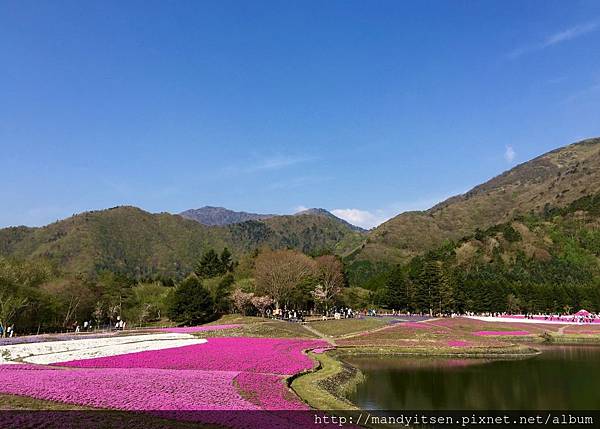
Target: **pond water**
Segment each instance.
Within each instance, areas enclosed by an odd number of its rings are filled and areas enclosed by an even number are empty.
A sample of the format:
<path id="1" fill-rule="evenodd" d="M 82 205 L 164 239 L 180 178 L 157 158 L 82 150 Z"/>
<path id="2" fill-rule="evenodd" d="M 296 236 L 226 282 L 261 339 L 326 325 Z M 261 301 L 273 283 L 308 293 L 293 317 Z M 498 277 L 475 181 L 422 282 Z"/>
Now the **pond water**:
<path id="1" fill-rule="evenodd" d="M 380 410 L 401 410 L 483 409 L 500 410 L 570 409 L 591 410 L 600 409 L 600 346 L 561 346 L 543 348 L 543 353 L 534 357 L 512 360 L 458 359 L 411 357 L 355 357 L 344 360 L 360 369 L 367 377 L 348 398 L 363 409 Z"/>

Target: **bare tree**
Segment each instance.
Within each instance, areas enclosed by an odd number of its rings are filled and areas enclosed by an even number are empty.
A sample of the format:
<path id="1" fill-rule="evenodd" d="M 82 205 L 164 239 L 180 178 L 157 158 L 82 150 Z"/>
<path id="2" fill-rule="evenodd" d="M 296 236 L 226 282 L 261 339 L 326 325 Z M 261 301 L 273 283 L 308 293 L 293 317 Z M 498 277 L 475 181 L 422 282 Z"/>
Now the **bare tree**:
<path id="1" fill-rule="evenodd" d="M 95 307 L 93 313 L 93 317 L 96 322 L 96 326 L 99 327 L 102 321 L 102 319 L 104 315 L 104 310 L 102 302 L 98 301 L 97 303 L 96 301 Z"/>
<path id="2" fill-rule="evenodd" d="M 63 322 L 63 327 L 68 327 L 73 320 L 74 322 L 74 317 L 77 311 L 80 302 L 80 298 L 72 296 L 71 298 L 70 296 L 69 302 L 67 308 L 65 312 L 65 316 Z"/>
<path id="3" fill-rule="evenodd" d="M 265 251 L 258 255 L 255 264 L 255 276 L 257 284 L 257 292 L 271 296 L 274 300 L 276 306 L 287 305 L 293 291 L 305 280 L 315 275 L 316 267 L 314 260 L 305 255 L 292 250 L 279 250 L 275 251 Z"/>
<path id="4" fill-rule="evenodd" d="M 313 292 L 313 296 L 315 300 L 325 306 L 326 311 L 333 300 L 342 290 L 344 283 L 344 279 L 343 266 L 341 262 L 337 257 L 330 255 L 324 255 L 316 259 L 316 264 L 317 278 L 319 283 Z"/>
<path id="5" fill-rule="evenodd" d="M 18 313 L 22 308 L 26 306 L 27 302 L 27 298 L 23 298 L 12 295 L 7 293 L 3 291 L 4 292 L 0 292 L 0 324 L 3 328 L 2 332 L 2 336 L 5 338 L 7 327 L 11 325 L 18 314 Z"/>

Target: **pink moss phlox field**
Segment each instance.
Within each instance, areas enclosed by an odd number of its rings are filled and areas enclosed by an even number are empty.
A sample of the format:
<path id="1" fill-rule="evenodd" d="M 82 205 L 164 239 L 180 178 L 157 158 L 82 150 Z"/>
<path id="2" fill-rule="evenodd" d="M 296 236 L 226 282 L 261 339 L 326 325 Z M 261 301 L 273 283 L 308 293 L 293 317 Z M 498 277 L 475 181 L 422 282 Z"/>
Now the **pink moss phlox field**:
<path id="1" fill-rule="evenodd" d="M 179 327 L 161 328 L 157 330 L 163 332 L 178 333 L 189 333 L 210 331 L 219 330 L 232 329 L 237 328 L 243 326 L 239 324 L 223 324 L 221 325 L 195 326 L 193 327 Z"/>
<path id="2" fill-rule="evenodd" d="M 306 410 L 310 408 L 302 402 L 293 394 L 288 389 L 284 382 L 284 378 L 278 375 L 243 372 L 237 376 L 235 380 L 242 397 L 265 410 Z"/>
<path id="3" fill-rule="evenodd" d="M 81 369 L 75 370 L 45 369 L 26 370 L 18 369 L 19 365 L 0 365 L 0 392 L 10 394 L 23 395 L 39 399 L 63 402 L 92 407 L 127 410 L 255 410 L 259 407 L 243 399 L 234 388 L 233 380 L 240 373 L 233 371 L 197 371 L 183 370 L 175 371 L 158 369 L 142 368 Z"/>
<path id="4" fill-rule="evenodd" d="M 160 350 L 138 352 L 134 353 L 66 362 L 56 364 L 62 366 L 85 368 L 149 368 L 201 370 L 236 371 L 270 373 L 284 375 L 291 375 L 309 369 L 313 367 L 313 361 L 301 351 L 322 347 L 327 347 L 329 343 L 319 340 L 311 340 L 237 337 L 235 338 L 210 338 L 207 343 Z"/>
<path id="5" fill-rule="evenodd" d="M 478 331 L 473 333 L 473 335 L 480 336 L 526 336 L 531 334 L 527 331 Z"/>
<path id="6" fill-rule="evenodd" d="M 466 347 L 470 344 L 466 341 L 458 340 L 451 340 L 447 342 L 448 346 L 455 347 Z"/>

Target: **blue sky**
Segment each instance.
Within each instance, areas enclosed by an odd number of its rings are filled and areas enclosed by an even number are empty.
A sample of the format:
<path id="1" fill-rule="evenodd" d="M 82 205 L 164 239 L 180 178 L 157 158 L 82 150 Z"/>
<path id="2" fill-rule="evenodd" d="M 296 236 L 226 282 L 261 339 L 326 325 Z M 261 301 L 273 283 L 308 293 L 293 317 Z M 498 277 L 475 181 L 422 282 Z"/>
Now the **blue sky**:
<path id="1" fill-rule="evenodd" d="M 324 207 L 359 225 L 370 227 L 402 211 L 427 208 L 436 202 L 471 187 L 548 150 L 600 133 L 600 2 L 585 1 L 294 1 L 26 1 L 0 2 L 0 225 L 42 225 L 81 211 L 130 204 L 151 211 L 177 212 L 210 204 L 254 212 L 291 213 L 302 207 Z"/>

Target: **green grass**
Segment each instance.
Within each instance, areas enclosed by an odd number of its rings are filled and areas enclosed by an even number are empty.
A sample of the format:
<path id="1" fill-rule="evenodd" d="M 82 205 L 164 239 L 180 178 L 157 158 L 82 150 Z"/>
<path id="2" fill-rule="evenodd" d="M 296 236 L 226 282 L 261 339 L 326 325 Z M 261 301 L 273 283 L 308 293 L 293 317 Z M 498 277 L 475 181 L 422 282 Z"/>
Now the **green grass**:
<path id="1" fill-rule="evenodd" d="M 292 381 L 291 386 L 298 396 L 301 398 L 313 408 L 327 410 L 356 410 L 357 408 L 351 403 L 343 398 L 343 391 L 348 385 L 357 382 L 350 377 L 345 380 L 345 383 L 335 383 L 341 378 L 345 378 L 344 375 L 347 371 L 341 362 L 326 354 L 312 355 L 319 363 L 317 370 L 298 376 Z M 337 394 L 333 394 L 323 387 L 329 384 L 337 384 Z"/>
<path id="2" fill-rule="evenodd" d="M 231 329 L 210 331 L 198 332 L 192 334 L 201 338 L 220 337 L 259 337 L 282 338 L 318 338 L 299 323 L 288 322 L 268 319 L 244 317 L 242 318 L 229 318 L 225 317 L 212 324 L 242 324 L 243 326 Z"/>
<path id="3" fill-rule="evenodd" d="M 207 324 L 208 326 L 212 325 L 233 324 L 245 324 L 260 323 L 264 322 L 269 319 L 259 317 L 249 316 L 245 316 L 238 314 L 228 314 L 224 315 L 217 320 Z"/>
<path id="4" fill-rule="evenodd" d="M 374 318 L 367 318 L 363 319 L 345 319 L 337 320 L 317 321 L 308 323 L 308 325 L 320 332 L 328 336 L 335 337 L 339 337 L 352 334 L 357 334 L 363 332 L 368 331 L 382 327 L 386 325 L 386 321 Z"/>
<path id="5" fill-rule="evenodd" d="M 87 408 L 75 405 L 37 399 L 24 396 L 0 394 L 0 410 L 90 410 L 93 408 Z"/>

